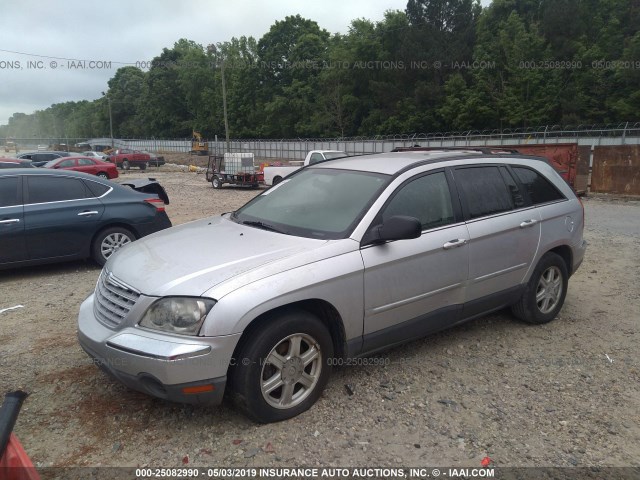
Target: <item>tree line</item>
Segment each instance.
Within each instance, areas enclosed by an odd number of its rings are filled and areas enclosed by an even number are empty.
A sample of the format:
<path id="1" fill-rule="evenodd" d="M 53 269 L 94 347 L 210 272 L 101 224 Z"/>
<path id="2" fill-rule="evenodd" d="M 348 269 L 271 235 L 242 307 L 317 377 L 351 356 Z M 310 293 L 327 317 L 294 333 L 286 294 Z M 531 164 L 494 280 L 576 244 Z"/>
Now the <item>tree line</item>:
<path id="1" fill-rule="evenodd" d="M 409 0 L 404 11 L 387 11 L 381 21 L 353 19 L 346 34 L 330 34 L 314 21 L 297 15 L 275 22 L 259 40 L 243 36 L 208 47 L 183 38 L 159 54 L 149 65 L 120 67 L 109 81 L 105 96 L 96 100 L 59 103 L 31 114 L 16 113 L 0 129 L 0 137 L 56 137 L 85 138 L 109 135 L 109 102 L 115 138 L 187 138 L 194 129 L 209 138 L 224 136 L 222 81 L 224 75 L 231 138 L 275 138 L 369 136 L 390 134 L 511 128 L 550 124 L 614 123 L 637 119 L 640 106 L 640 4 L 635 0 L 495 0 L 484 9 L 477 0 Z"/>

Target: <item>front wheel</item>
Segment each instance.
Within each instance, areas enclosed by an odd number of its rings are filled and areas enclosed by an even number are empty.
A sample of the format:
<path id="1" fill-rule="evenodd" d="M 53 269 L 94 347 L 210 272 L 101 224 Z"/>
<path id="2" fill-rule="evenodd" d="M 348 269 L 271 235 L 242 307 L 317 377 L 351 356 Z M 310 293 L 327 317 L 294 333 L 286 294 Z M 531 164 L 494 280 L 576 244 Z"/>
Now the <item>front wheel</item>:
<path id="1" fill-rule="evenodd" d="M 122 166 L 124 170 L 130 170 L 130 163 L 129 161 L 125 159 L 122 163 Z"/>
<path id="2" fill-rule="evenodd" d="M 566 296 L 568 284 L 568 274 L 567 267 L 562 257 L 552 252 L 548 252 L 541 258 L 532 275 L 521 298 L 512 308 L 514 315 L 525 322 L 533 324 L 542 324 L 547 323 L 554 319 L 562 307 Z"/>
<path id="3" fill-rule="evenodd" d="M 100 172 L 96 175 L 99 177 L 103 179 L 108 180 L 109 178 L 108 174 L 104 172 Z"/>
<path id="4" fill-rule="evenodd" d="M 295 416 L 307 410 L 317 401 L 325 387 L 330 375 L 330 361 L 333 356 L 333 346 L 332 339 L 324 323 L 314 315 L 302 310 L 292 310 L 272 317 L 258 328 L 249 333 L 249 337 L 235 359 L 235 365 L 232 375 L 232 386 L 240 406 L 249 417 L 258 422 L 266 423 L 284 420 Z"/>
<path id="5" fill-rule="evenodd" d="M 101 267 L 105 264 L 109 257 L 115 253 L 121 247 L 135 240 L 135 235 L 129 230 L 123 227 L 112 227 L 104 230 L 99 233 L 94 240 L 92 246 L 92 257 Z"/>
<path id="6" fill-rule="evenodd" d="M 147 164 L 148 163 L 144 162 L 140 164 L 139 165 L 139 169 L 142 171 L 146 170 L 147 166 Z"/>
<path id="7" fill-rule="evenodd" d="M 222 183 L 221 179 L 217 176 L 214 176 L 211 181 L 213 189 L 218 189 L 222 188 L 223 183 Z"/>

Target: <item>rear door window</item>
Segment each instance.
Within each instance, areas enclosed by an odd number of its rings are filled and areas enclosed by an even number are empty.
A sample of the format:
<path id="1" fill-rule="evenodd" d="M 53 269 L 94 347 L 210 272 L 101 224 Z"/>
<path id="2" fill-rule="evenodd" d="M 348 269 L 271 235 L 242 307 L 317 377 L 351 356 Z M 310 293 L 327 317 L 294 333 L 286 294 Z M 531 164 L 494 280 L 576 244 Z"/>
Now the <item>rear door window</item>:
<path id="1" fill-rule="evenodd" d="M 93 196 L 82 181 L 76 178 L 52 176 L 28 176 L 27 181 L 28 188 L 27 189 L 28 193 L 27 204 L 55 202 L 88 198 Z"/>
<path id="2" fill-rule="evenodd" d="M 512 167 L 515 174 L 526 189 L 533 204 L 539 204 L 561 200 L 566 199 L 555 187 L 552 183 L 539 173 L 529 168 L 523 167 Z"/>
<path id="3" fill-rule="evenodd" d="M 0 207 L 4 207 L 15 206 L 20 205 L 19 191 L 20 177 L 8 177 L 0 178 Z"/>
<path id="4" fill-rule="evenodd" d="M 495 214 L 512 210 L 515 208 L 513 197 L 502 175 L 498 166 L 475 166 L 473 167 L 464 167 L 455 169 L 454 176 L 466 206 L 468 217 L 472 219 Z"/>

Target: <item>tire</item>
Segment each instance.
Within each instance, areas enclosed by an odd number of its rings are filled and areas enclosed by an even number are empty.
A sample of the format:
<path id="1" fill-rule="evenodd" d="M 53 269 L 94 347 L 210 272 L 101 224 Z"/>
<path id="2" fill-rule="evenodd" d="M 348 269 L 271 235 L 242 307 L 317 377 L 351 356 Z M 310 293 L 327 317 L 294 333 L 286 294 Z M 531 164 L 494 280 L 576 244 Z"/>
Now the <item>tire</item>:
<path id="1" fill-rule="evenodd" d="M 103 266 L 111 255 L 120 248 L 136 239 L 135 235 L 129 230 L 123 227 L 110 227 L 99 232 L 94 239 L 91 249 L 93 260 L 101 266 Z"/>
<path id="2" fill-rule="evenodd" d="M 272 182 L 272 185 L 276 185 L 282 181 L 282 177 L 278 176 L 274 177 L 274 178 Z"/>
<path id="3" fill-rule="evenodd" d="M 125 170 L 130 170 L 130 163 L 126 158 L 122 163 L 122 168 Z"/>
<path id="4" fill-rule="evenodd" d="M 148 163 L 144 162 L 139 165 L 139 169 L 142 171 L 146 170 L 147 166 L 147 164 Z"/>
<path id="5" fill-rule="evenodd" d="M 223 184 L 220 178 L 216 175 L 211 179 L 212 187 L 215 189 L 221 189 Z"/>
<path id="6" fill-rule="evenodd" d="M 106 180 L 110 179 L 109 178 L 108 174 L 104 172 L 99 172 L 97 175 L 97 176 Z"/>
<path id="7" fill-rule="evenodd" d="M 309 409 L 319 398 L 327 383 L 331 372 L 329 360 L 333 357 L 333 341 L 326 327 L 316 316 L 301 310 L 289 310 L 272 317 L 250 332 L 247 340 L 239 350 L 231 374 L 231 385 L 239 407 L 253 420 L 260 423 L 269 423 L 291 418 Z M 278 367 L 273 361 L 285 362 Z"/>
<path id="8" fill-rule="evenodd" d="M 512 311 L 515 316 L 526 323 L 535 324 L 546 324 L 555 318 L 562 307 L 566 296 L 568 284 L 568 274 L 567 267 L 562 257 L 552 252 L 548 252 L 541 258 L 530 279 L 520 300 L 512 306 Z"/>

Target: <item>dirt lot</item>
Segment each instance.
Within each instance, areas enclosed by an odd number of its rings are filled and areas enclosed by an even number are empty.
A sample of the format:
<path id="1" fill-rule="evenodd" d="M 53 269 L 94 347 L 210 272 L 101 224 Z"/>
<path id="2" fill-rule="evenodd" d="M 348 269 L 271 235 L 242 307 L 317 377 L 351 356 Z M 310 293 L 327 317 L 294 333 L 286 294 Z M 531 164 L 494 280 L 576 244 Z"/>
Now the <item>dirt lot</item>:
<path id="1" fill-rule="evenodd" d="M 169 467 L 180 466 L 415 466 L 444 465 L 478 467 L 482 458 L 489 455 L 497 466 L 640 466 L 640 371 L 638 342 L 640 338 L 640 202 L 600 197 L 586 199 L 588 253 L 584 264 L 571 281 L 566 303 L 558 319 L 545 326 L 528 326 L 514 321 L 508 312 L 502 312 L 384 353 L 389 365 L 349 367 L 336 371 L 318 405 L 291 421 L 268 425 L 253 424 L 227 403 L 219 408 L 203 408 L 166 403 L 126 389 L 95 368 L 76 342 L 76 318 L 80 302 L 92 291 L 100 269 L 89 261 L 0 272 L 0 309 L 21 304 L 25 307 L 0 313 L 0 393 L 21 387 L 31 392 L 15 430 L 36 466 L 108 465 Z M 228 187 L 215 192 L 202 176 L 167 166 L 146 173 L 159 179 L 173 200 L 167 209 L 174 225 L 234 209 L 257 193 Z M 216 245 L 201 245 L 203 251 Z"/>

